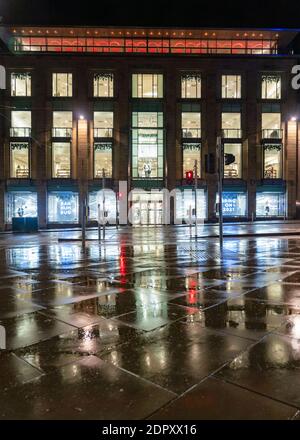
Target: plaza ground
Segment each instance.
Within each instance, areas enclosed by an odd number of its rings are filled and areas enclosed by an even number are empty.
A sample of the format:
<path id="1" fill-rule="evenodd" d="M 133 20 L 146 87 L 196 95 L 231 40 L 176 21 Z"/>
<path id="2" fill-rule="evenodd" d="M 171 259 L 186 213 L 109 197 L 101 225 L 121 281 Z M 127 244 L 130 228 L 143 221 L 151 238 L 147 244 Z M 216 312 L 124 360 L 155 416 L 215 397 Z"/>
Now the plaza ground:
<path id="1" fill-rule="evenodd" d="M 188 227 L 107 228 L 106 239 L 99 244 L 96 230 L 88 230 L 86 246 L 82 246 L 79 230 L 43 232 L 36 234 L 0 234 L 0 323 L 6 330 L 6 350 L 0 351 L 0 419 L 241 419 L 298 419 L 300 415 L 300 225 L 296 222 L 274 222 L 269 224 L 226 225 L 224 247 L 221 253 L 216 235 L 218 226 L 206 226 L 197 240 L 190 236 Z"/>

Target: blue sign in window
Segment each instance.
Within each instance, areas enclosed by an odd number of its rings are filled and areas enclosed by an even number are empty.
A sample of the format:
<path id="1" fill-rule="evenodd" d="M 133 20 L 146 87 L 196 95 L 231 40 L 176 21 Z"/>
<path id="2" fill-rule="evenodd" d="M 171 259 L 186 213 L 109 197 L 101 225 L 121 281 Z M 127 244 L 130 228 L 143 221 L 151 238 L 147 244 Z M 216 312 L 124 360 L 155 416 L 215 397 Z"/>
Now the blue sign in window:
<path id="1" fill-rule="evenodd" d="M 223 216 L 234 217 L 245 216 L 246 214 L 246 194 L 244 193 L 230 192 L 224 192 L 222 196 L 223 208 Z"/>

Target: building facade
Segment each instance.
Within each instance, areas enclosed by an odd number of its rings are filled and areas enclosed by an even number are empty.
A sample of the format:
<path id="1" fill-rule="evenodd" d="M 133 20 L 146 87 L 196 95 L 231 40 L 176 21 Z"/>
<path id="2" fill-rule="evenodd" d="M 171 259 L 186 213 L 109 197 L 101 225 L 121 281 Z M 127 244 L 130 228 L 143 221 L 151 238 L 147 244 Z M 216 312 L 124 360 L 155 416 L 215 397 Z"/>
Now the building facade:
<path id="1" fill-rule="evenodd" d="M 88 215 L 91 225 L 98 217 L 98 205 L 103 204 L 102 187 L 114 190 L 104 198 L 109 222 L 115 221 L 119 202 L 123 195 L 119 188 L 119 181 L 126 182 L 129 191 L 134 190 L 129 204 L 133 211 L 132 223 L 163 223 L 163 189 L 176 190 L 171 211 L 171 221 L 182 218 L 195 207 L 194 188 L 186 178 L 187 172 L 198 173 L 197 210 L 208 221 L 217 221 L 218 175 L 208 168 L 216 159 L 217 138 L 221 137 L 226 157 L 232 157 L 231 164 L 224 164 L 223 195 L 224 218 L 231 220 L 246 220 L 280 218 L 298 218 L 297 205 L 300 198 L 299 177 L 298 92 L 291 87 L 292 67 L 297 64 L 297 52 L 293 43 L 297 35 L 296 31 L 257 30 L 149 29 L 29 27 L 1 27 L 0 64 L 6 68 L 6 90 L 1 91 L 0 144 L 0 230 L 11 229 L 12 217 L 38 217 L 39 228 L 80 225 L 85 202 L 89 208 Z"/>

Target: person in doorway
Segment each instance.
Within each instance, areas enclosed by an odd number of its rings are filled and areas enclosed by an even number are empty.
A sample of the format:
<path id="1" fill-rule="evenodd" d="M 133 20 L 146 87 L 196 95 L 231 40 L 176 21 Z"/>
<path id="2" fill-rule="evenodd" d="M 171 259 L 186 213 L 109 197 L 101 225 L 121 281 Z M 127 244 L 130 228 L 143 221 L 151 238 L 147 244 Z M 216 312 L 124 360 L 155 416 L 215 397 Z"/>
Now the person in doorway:
<path id="1" fill-rule="evenodd" d="M 265 208 L 265 215 L 268 216 L 270 212 L 269 202 L 267 200 Z"/>

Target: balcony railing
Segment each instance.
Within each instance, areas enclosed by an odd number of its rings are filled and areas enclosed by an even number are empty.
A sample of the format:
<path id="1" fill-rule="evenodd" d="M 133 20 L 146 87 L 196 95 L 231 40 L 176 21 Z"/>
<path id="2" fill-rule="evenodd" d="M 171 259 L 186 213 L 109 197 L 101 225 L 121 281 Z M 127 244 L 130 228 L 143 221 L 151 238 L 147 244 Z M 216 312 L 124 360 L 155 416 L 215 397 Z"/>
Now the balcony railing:
<path id="1" fill-rule="evenodd" d="M 10 136 L 13 137 L 30 137 L 31 135 L 31 128 L 25 127 L 11 127 L 10 130 Z"/>
<path id="2" fill-rule="evenodd" d="M 103 176 L 103 169 L 99 169 L 95 170 L 95 178 L 102 178 Z M 105 176 L 103 177 L 107 178 L 111 178 L 112 176 L 112 172 L 111 168 L 109 171 L 109 169 L 105 169 Z"/>
<path id="3" fill-rule="evenodd" d="M 242 131 L 241 129 L 237 129 L 231 128 L 233 129 L 223 129 L 222 132 L 222 137 L 225 139 L 240 139 L 242 136 Z"/>
<path id="4" fill-rule="evenodd" d="M 59 137 L 67 138 L 71 138 L 72 136 L 72 128 L 66 128 L 68 127 L 62 128 L 58 128 L 54 127 L 56 128 L 52 128 L 52 137 L 54 137 L 61 138 Z"/>
<path id="5" fill-rule="evenodd" d="M 113 137 L 113 128 L 94 128 L 94 138 L 109 138 Z"/>
<path id="6" fill-rule="evenodd" d="M 262 139 L 277 139 L 281 140 L 283 136 L 283 131 L 282 129 L 278 129 L 274 128 L 276 129 L 263 129 L 262 132 Z"/>
<path id="7" fill-rule="evenodd" d="M 66 169 L 60 168 L 62 169 L 57 169 L 56 172 L 55 172 L 53 177 L 56 178 L 70 178 L 71 176 L 70 169 Z"/>
<path id="8" fill-rule="evenodd" d="M 15 172 L 15 176 L 17 179 L 21 178 L 19 179 L 29 178 L 29 169 L 27 168 L 17 168 Z"/>
<path id="9" fill-rule="evenodd" d="M 201 129 L 189 128 L 182 128 L 182 138 L 201 138 Z"/>

